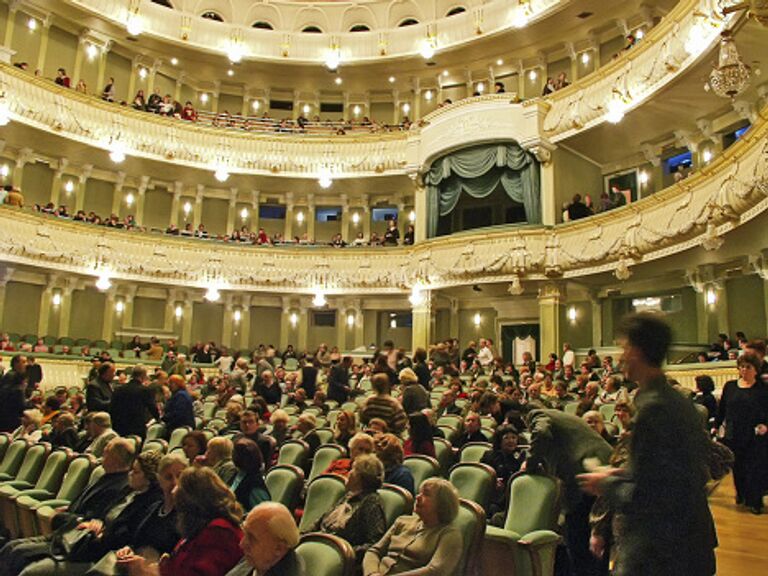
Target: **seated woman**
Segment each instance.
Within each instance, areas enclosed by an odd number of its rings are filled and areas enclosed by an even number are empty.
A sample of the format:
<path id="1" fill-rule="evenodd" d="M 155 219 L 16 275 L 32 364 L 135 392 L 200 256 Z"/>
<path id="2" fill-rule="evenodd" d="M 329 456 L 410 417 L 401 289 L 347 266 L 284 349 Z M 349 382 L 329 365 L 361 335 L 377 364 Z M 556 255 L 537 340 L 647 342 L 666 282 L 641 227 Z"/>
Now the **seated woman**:
<path id="1" fill-rule="evenodd" d="M 338 415 L 333 427 L 333 441 L 341 446 L 348 447 L 348 444 L 351 439 L 357 432 L 356 423 L 356 419 L 354 413 L 348 410 L 341 410 Z"/>
<path id="2" fill-rule="evenodd" d="M 39 441 L 42 436 L 42 432 L 40 429 L 40 423 L 44 415 L 38 410 L 33 408 L 25 410 L 22 414 L 21 421 L 21 425 L 11 434 L 11 440 L 23 439 L 27 439 L 33 442 Z"/>
<path id="3" fill-rule="evenodd" d="M 193 467 L 185 470 L 179 477 L 175 495 L 175 506 L 178 516 L 177 524 L 181 537 L 172 554 L 164 557 L 156 564 L 130 550 L 121 550 L 118 556 L 118 567 L 125 570 L 131 576 L 183 576 L 187 575 L 204 576 L 224 576 L 240 561 L 242 554 L 239 543 L 243 535 L 239 526 L 243 516 L 242 509 L 229 489 L 210 469 Z"/>
<path id="4" fill-rule="evenodd" d="M 507 492 L 506 488 L 509 478 L 519 471 L 526 458 L 526 453 L 518 448 L 518 431 L 513 425 L 502 425 L 496 429 L 493 439 L 493 449 L 486 452 L 479 461 L 493 468 L 496 472 L 497 482 L 496 488 L 487 511 L 489 518 L 498 513 L 505 514 L 507 507 L 506 496 Z"/>
<path id="5" fill-rule="evenodd" d="M 406 489 L 412 494 L 415 494 L 415 484 L 413 476 L 409 469 L 403 465 L 404 454 L 402 445 L 400 440 L 396 435 L 389 433 L 381 435 L 376 441 L 376 455 L 382 462 L 385 468 L 385 476 L 384 481 L 390 484 L 394 484 Z"/>
<path id="6" fill-rule="evenodd" d="M 246 513 L 261 502 L 270 500 L 270 495 L 265 483 L 263 475 L 263 457 L 260 449 L 256 442 L 247 438 L 241 438 L 235 441 L 232 460 L 238 470 L 230 484 L 230 488 L 234 493 L 238 501 Z"/>
<path id="7" fill-rule="evenodd" d="M 116 550 L 132 542 L 147 517 L 147 511 L 163 499 L 157 480 L 158 465 L 162 456 L 158 451 L 149 451 L 139 454 L 135 459 L 128 477 L 128 482 L 132 491 L 109 511 L 104 520 L 94 519 L 81 522 L 75 528 L 76 533 L 83 533 L 77 545 L 70 550 L 66 549 L 55 536 L 50 550 L 57 558 L 46 558 L 29 565 L 21 574 L 25 576 L 37 576 L 59 574 L 76 575 L 85 574 L 98 559 L 111 550 Z M 87 537 L 84 532 L 91 532 L 93 536 Z"/>
<path id="8" fill-rule="evenodd" d="M 382 501 L 377 491 L 382 485 L 384 474 L 384 467 L 380 460 L 372 454 L 356 457 L 346 484 L 346 493 L 332 509 L 323 515 L 309 531 L 319 531 L 336 535 L 348 541 L 355 551 L 357 562 L 361 563 L 366 550 L 383 536 L 387 529 Z"/>
<path id="9" fill-rule="evenodd" d="M 435 448 L 433 440 L 432 428 L 428 417 L 420 411 L 409 415 L 409 422 L 408 427 L 409 433 L 409 437 L 404 444 L 404 456 L 418 454 L 436 457 Z"/>
<path id="10" fill-rule="evenodd" d="M 278 448 L 287 441 L 291 439 L 289 427 L 290 419 L 288 413 L 281 409 L 277 409 L 270 415 L 270 424 L 272 425 L 272 429 L 269 433 L 270 436 L 275 439 L 276 444 L 275 445 L 274 455 L 277 456 Z"/>
<path id="11" fill-rule="evenodd" d="M 459 506 L 459 498 L 456 489 L 445 479 L 432 478 L 425 480 L 416 499 L 414 515 L 400 516 L 382 539 L 366 551 L 363 563 L 363 576 L 373 576 L 379 574 L 453 574 L 460 562 L 463 550 L 463 540 L 460 530 L 452 524 L 458 514 Z"/>
<path id="12" fill-rule="evenodd" d="M 225 484 L 229 485 L 237 473 L 237 469 L 232 460 L 233 444 L 229 438 L 221 437 L 216 437 L 209 441 L 204 455 L 195 459 L 195 465 L 210 467 L 213 472 L 218 475 Z"/>
<path id="13" fill-rule="evenodd" d="M 612 445 L 615 444 L 615 437 L 610 434 L 606 428 L 603 417 L 599 411 L 591 410 L 584 413 L 582 417 L 585 422 L 607 442 Z"/>
<path id="14" fill-rule="evenodd" d="M 205 434 L 197 429 L 189 432 L 183 437 L 181 445 L 184 454 L 190 464 L 194 463 L 196 458 L 199 456 L 203 456 L 206 452 L 208 440 Z"/>
<path id="15" fill-rule="evenodd" d="M 328 466 L 324 473 L 328 473 L 340 475 L 345 477 L 349 476 L 355 460 L 362 455 L 371 454 L 374 452 L 374 440 L 370 435 L 361 432 L 354 435 L 349 443 L 349 451 L 350 457 L 337 459 Z"/>

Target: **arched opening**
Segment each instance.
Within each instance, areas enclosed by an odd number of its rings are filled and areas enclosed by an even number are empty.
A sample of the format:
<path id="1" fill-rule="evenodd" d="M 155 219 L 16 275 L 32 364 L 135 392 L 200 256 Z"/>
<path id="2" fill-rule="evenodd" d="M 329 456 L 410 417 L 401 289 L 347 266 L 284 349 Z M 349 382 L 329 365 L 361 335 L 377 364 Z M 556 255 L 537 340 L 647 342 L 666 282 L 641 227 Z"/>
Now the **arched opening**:
<path id="1" fill-rule="evenodd" d="M 212 20 L 218 22 L 224 22 L 224 21 L 223 17 L 214 11 L 207 11 L 200 15 L 202 18 Z"/>
<path id="2" fill-rule="evenodd" d="M 405 27 L 419 24 L 418 20 L 414 18 L 406 18 L 398 24 L 398 27 Z"/>
<path id="3" fill-rule="evenodd" d="M 352 32 L 369 32 L 370 28 L 366 25 L 362 24 L 359 24 L 352 26 L 349 31 Z"/>
<path id="4" fill-rule="evenodd" d="M 457 15 L 466 12 L 465 8 L 461 6 L 457 6 L 448 11 L 448 12 L 445 17 L 449 17 Z"/>
<path id="5" fill-rule="evenodd" d="M 172 9 L 174 8 L 170 1 L 171 0 L 151 0 L 152 2 L 161 6 L 166 7 Z"/>
<path id="6" fill-rule="evenodd" d="M 266 30 L 274 30 L 273 26 L 268 22 L 264 21 L 258 21 L 252 24 L 253 29 L 254 28 Z"/>
<path id="7" fill-rule="evenodd" d="M 304 33 L 322 33 L 322 31 L 319 27 L 312 25 L 304 27 L 301 32 Z"/>

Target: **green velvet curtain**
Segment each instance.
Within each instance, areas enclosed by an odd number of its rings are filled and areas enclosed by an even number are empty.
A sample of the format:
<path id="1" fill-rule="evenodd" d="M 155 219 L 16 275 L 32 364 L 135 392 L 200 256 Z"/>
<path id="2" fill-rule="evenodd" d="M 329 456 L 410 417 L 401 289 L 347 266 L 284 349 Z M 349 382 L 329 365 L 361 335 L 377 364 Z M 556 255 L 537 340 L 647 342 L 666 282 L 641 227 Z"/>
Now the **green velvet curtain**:
<path id="1" fill-rule="evenodd" d="M 528 223 L 541 223 L 540 182 L 539 165 L 534 156 L 515 142 L 477 146 L 455 152 L 435 160 L 424 177 L 428 198 L 428 237 L 433 237 L 436 233 L 439 216 L 445 216 L 454 210 L 462 191 L 477 199 L 490 195 L 500 183 L 510 199 L 523 204 Z"/>

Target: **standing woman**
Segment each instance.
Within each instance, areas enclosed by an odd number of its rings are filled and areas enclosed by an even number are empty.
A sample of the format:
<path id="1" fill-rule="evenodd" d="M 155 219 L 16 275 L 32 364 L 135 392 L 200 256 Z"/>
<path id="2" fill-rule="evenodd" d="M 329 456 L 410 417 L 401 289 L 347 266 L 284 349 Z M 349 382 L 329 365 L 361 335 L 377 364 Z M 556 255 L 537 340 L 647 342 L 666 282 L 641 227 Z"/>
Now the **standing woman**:
<path id="1" fill-rule="evenodd" d="M 737 363 L 739 378 L 726 383 L 723 389 L 715 425 L 717 429 L 725 423 L 724 441 L 734 453 L 735 459 L 733 470 L 737 504 L 745 504 L 753 514 L 762 514 L 762 496 L 766 487 L 766 472 L 768 468 L 768 389 L 757 380 L 760 363 L 755 355 L 745 354 L 738 358 Z"/>

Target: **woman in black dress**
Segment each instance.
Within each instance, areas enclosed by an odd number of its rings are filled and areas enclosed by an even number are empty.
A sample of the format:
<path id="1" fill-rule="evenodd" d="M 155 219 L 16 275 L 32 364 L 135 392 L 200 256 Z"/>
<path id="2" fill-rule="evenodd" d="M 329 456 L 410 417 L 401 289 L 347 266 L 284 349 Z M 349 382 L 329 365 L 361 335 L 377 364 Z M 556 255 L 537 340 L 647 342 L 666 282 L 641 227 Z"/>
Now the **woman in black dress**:
<path id="1" fill-rule="evenodd" d="M 746 354 L 738 358 L 737 365 L 740 379 L 727 382 L 723 389 L 715 425 L 716 429 L 725 424 L 724 442 L 734 451 L 735 459 L 733 470 L 737 504 L 744 504 L 755 514 L 762 514 L 762 496 L 766 486 L 766 478 L 768 470 L 768 388 L 757 379 L 760 363 L 756 356 Z"/>

